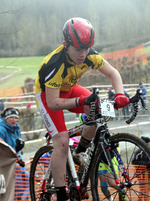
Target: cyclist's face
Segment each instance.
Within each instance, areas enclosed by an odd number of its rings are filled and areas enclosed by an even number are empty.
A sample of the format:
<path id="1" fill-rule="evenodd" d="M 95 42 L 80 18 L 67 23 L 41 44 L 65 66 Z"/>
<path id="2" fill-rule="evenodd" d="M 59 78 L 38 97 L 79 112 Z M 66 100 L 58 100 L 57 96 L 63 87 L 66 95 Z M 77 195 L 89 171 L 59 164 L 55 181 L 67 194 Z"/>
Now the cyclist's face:
<path id="1" fill-rule="evenodd" d="M 18 120 L 18 118 L 14 116 L 10 117 L 6 119 L 7 123 L 11 126 L 15 126 L 17 124 Z"/>
<path id="2" fill-rule="evenodd" d="M 79 64 L 83 63 L 86 57 L 89 52 L 89 48 L 85 49 L 77 48 L 71 45 L 70 44 L 67 48 L 67 53 L 71 59 L 73 61 L 77 64 Z"/>

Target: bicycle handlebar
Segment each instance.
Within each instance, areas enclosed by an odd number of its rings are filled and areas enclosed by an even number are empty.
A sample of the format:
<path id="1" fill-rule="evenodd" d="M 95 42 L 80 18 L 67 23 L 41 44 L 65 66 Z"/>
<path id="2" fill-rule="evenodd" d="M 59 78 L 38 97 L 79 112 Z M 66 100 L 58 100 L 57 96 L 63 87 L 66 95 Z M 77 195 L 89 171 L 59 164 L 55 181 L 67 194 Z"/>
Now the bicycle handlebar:
<path id="1" fill-rule="evenodd" d="M 147 110 L 146 106 L 145 105 L 144 101 L 141 95 L 142 95 L 142 91 L 141 89 L 137 89 L 136 93 L 133 97 L 129 98 L 129 104 L 132 103 L 133 105 L 133 111 L 132 116 L 125 122 L 128 124 L 129 124 L 134 120 L 138 113 L 138 102 L 141 101 L 142 106 Z M 93 88 L 93 94 L 97 95 L 96 96 L 96 104 L 95 106 L 95 102 L 91 102 L 91 109 L 87 119 L 86 118 L 86 122 L 87 122 L 91 121 L 93 116 L 95 113 L 96 110 L 97 112 L 100 107 L 101 109 L 100 103 L 100 99 L 98 95 L 99 91 L 99 89 L 97 88 Z M 114 106 L 116 104 L 115 100 L 114 102 Z"/>
<path id="2" fill-rule="evenodd" d="M 132 103 L 133 105 L 133 111 L 132 116 L 125 122 L 128 124 L 129 124 L 134 120 L 138 113 L 138 102 L 141 101 L 141 103 L 143 107 L 143 108 L 147 110 L 146 106 L 142 97 L 142 90 L 141 89 L 137 89 L 136 94 L 134 96 L 129 99 L 129 103 Z"/>

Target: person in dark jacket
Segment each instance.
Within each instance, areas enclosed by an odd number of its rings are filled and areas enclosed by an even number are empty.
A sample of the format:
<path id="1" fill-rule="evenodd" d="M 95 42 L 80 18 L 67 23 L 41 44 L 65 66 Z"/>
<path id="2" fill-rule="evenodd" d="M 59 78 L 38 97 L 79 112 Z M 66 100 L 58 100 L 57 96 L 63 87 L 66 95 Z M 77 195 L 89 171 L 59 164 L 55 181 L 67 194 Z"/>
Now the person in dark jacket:
<path id="1" fill-rule="evenodd" d="M 110 89 L 112 88 L 107 88 L 108 92 L 107 90 L 108 96 L 108 100 L 113 101 L 115 98 L 115 93 Z"/>
<path id="2" fill-rule="evenodd" d="M 142 96 L 143 100 L 146 100 L 147 88 L 142 84 L 144 83 L 139 83 L 139 87 L 142 91 Z"/>

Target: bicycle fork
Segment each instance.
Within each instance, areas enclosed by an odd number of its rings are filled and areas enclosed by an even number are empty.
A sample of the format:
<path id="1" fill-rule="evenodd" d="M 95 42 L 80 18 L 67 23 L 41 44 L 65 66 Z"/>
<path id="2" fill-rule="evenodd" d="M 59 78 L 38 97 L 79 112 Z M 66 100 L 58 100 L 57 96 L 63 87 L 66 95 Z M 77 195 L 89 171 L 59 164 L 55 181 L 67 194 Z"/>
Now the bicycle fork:
<path id="1" fill-rule="evenodd" d="M 132 183 L 132 182 L 128 174 L 123 162 L 121 158 L 119 153 L 118 153 L 117 149 L 114 149 L 113 152 L 115 156 L 116 157 L 120 167 L 121 167 L 123 173 L 122 174 L 128 183 L 128 186 L 133 184 Z"/>

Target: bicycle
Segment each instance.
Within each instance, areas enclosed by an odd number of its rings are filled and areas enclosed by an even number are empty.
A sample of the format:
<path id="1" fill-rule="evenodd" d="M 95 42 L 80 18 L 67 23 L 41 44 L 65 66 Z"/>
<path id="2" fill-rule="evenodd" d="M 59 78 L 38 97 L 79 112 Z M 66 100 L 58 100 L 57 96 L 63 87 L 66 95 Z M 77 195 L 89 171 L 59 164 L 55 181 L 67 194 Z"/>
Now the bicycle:
<path id="1" fill-rule="evenodd" d="M 109 119 L 106 114 L 108 113 L 112 113 L 112 109 L 114 102 L 102 101 L 102 99 L 100 104 L 97 88 L 93 88 L 93 93 L 96 94 L 97 104 L 94 102 L 91 103 L 91 108 L 89 116 L 83 123 L 68 130 L 69 138 L 80 136 L 81 133 L 87 126 L 96 125 L 96 130 L 95 135 L 88 150 L 88 155 L 86 167 L 84 168 L 74 164 L 72 153 L 76 145 L 73 143 L 69 145 L 68 159 L 66 166 L 67 167 L 66 184 L 67 191 L 71 201 L 78 201 L 89 198 L 88 193 L 94 201 L 107 200 L 107 198 L 101 193 L 98 175 L 98 167 L 105 155 L 105 163 L 111 168 L 111 176 L 116 185 L 109 187 L 113 197 L 113 200 L 119 199 L 121 201 L 120 193 L 125 196 L 126 201 L 131 200 L 142 200 L 142 197 L 149 199 L 150 197 L 147 191 L 140 192 L 140 188 L 141 182 L 138 182 L 137 173 L 138 168 L 141 170 L 140 166 L 135 168 L 131 163 L 133 154 L 137 149 L 139 149 L 145 152 L 148 160 L 150 163 L 150 151 L 144 141 L 143 141 L 138 137 L 128 133 L 123 133 L 113 134 L 109 129 L 107 123 Z M 56 195 L 54 181 L 51 172 L 51 155 L 53 151 L 53 147 L 50 136 L 47 134 L 47 145 L 40 148 L 35 155 L 32 162 L 30 174 L 30 192 L 32 201 L 44 201 L 57 200 Z M 125 122 L 129 124 L 134 120 L 138 113 L 138 104 L 139 100 L 143 105 L 143 101 L 141 98 L 140 90 L 137 90 L 136 95 L 130 99 L 134 106 L 134 110 L 132 116 Z M 112 155 L 116 157 L 118 165 L 118 173 L 117 175 L 112 160 Z M 149 168 L 143 166 L 143 174 L 148 174 Z M 149 178 L 147 181 L 143 181 L 143 185 L 149 185 Z M 102 110 L 104 104 L 105 111 Z M 120 151 L 117 150 L 119 146 Z M 93 115 L 95 115 L 94 120 Z"/>

